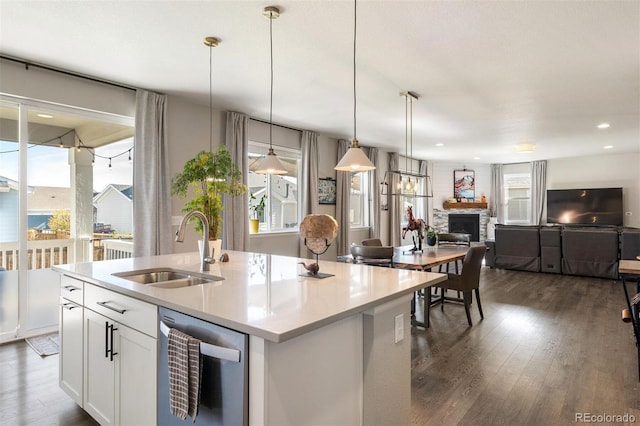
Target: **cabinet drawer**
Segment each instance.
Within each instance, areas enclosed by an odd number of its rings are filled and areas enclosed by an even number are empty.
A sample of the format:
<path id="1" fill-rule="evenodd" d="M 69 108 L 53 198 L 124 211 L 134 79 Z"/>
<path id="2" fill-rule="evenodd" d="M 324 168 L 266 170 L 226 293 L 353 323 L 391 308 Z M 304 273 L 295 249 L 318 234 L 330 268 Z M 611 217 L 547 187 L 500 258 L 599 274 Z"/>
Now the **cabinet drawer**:
<path id="1" fill-rule="evenodd" d="M 152 337 L 157 338 L 157 308 L 156 306 L 116 292 L 86 283 L 85 285 L 84 306 L 109 318 L 122 324 L 142 332 Z"/>
<path id="2" fill-rule="evenodd" d="M 84 284 L 83 281 L 63 275 L 62 274 L 60 282 L 60 296 L 81 305 L 83 304 L 83 288 Z"/>

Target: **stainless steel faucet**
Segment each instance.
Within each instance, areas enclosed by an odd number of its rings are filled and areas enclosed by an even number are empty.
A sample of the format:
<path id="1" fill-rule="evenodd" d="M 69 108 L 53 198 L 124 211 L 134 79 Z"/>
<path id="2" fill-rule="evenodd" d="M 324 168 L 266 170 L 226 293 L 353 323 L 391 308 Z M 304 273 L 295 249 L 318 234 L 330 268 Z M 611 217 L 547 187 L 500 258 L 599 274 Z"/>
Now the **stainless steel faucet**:
<path id="1" fill-rule="evenodd" d="M 203 248 L 201 262 L 201 271 L 205 272 L 210 270 L 209 265 L 214 262 L 213 258 L 209 256 L 209 226 L 207 217 L 201 211 L 191 211 L 184 216 L 176 233 L 175 241 L 181 243 L 183 242 L 186 225 L 192 216 L 195 216 L 199 218 L 202 224 L 203 230 Z"/>

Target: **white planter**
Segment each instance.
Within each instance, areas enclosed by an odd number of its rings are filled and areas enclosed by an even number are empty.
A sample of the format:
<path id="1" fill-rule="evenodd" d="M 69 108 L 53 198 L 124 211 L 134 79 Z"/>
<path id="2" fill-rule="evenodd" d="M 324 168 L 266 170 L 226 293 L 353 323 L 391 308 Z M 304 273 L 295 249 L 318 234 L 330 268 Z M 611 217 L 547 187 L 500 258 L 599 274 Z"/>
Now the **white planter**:
<path id="1" fill-rule="evenodd" d="M 209 241 L 209 257 L 215 260 L 218 260 L 221 254 L 222 246 L 222 239 L 216 239 L 218 240 Z M 198 246 L 199 252 L 202 257 L 203 249 L 202 240 L 198 240 Z"/>

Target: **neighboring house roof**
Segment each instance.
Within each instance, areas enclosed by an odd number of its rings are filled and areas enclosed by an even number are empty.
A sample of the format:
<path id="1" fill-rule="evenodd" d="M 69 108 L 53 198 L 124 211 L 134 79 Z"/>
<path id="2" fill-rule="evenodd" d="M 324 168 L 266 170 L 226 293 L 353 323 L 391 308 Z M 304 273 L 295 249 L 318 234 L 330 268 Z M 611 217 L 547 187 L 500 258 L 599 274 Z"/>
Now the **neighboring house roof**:
<path id="1" fill-rule="evenodd" d="M 130 199 L 132 200 L 133 198 L 133 186 L 130 186 L 126 188 L 121 190 L 122 193 Z"/>
<path id="2" fill-rule="evenodd" d="M 133 188 L 131 185 L 113 184 L 109 184 L 99 193 L 94 196 L 93 201 L 94 205 L 102 200 L 105 196 L 107 194 L 112 191 L 119 194 L 128 200 L 131 201 L 133 197 Z"/>
<path id="3" fill-rule="evenodd" d="M 19 182 L 5 177 L 4 176 L 0 176 L 0 192 L 7 192 L 10 190 L 18 190 L 19 188 Z M 28 192 L 32 192 L 33 191 L 33 187 L 29 186 L 28 187 Z"/>

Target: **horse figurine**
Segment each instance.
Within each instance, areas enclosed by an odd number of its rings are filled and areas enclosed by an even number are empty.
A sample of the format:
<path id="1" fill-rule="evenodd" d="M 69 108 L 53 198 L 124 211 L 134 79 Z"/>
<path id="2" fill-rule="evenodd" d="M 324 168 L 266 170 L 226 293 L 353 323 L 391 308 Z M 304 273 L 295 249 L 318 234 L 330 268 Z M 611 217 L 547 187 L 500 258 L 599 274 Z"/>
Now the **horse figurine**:
<path id="1" fill-rule="evenodd" d="M 407 226 L 402 228 L 402 237 L 404 240 L 407 231 L 414 231 L 417 235 L 413 235 L 412 238 L 414 245 L 414 247 L 409 251 L 413 252 L 420 251 L 422 250 L 422 242 L 424 235 L 425 223 L 423 219 L 415 219 L 412 210 L 412 206 L 407 206 L 408 222 Z M 417 236 L 418 241 L 416 246 L 416 236 Z"/>

